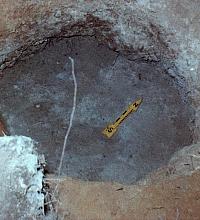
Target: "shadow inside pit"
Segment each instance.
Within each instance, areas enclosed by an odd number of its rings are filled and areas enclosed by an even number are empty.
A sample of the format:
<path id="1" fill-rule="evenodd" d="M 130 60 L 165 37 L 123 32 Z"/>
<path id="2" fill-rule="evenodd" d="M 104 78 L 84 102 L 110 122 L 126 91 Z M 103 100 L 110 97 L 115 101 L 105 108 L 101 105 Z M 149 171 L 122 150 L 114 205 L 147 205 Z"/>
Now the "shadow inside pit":
<path id="1" fill-rule="evenodd" d="M 5 75 L 0 81 L 0 111 L 6 120 L 11 134 L 30 136 L 39 142 L 38 153 L 44 153 L 47 160 L 49 172 L 56 172 L 59 164 L 64 138 L 69 122 L 73 100 L 73 81 L 69 57 L 73 57 L 75 61 L 75 70 L 78 86 L 77 103 L 75 116 L 72 129 L 67 144 L 62 171 L 63 175 L 90 181 L 113 181 L 128 184 L 134 183 L 150 172 L 166 164 L 173 153 L 184 146 L 191 144 L 192 140 L 192 135 L 189 124 L 192 117 L 192 110 L 182 99 L 176 84 L 158 65 L 141 61 L 129 61 L 124 57 L 108 49 L 108 47 L 100 44 L 93 38 L 76 37 L 69 39 L 63 39 L 48 47 L 44 50 L 6 70 Z M 110 123 L 114 122 L 131 102 L 141 97 L 143 98 L 143 102 L 138 111 L 132 114 L 123 122 L 118 131 L 111 139 L 104 138 L 101 131 Z"/>

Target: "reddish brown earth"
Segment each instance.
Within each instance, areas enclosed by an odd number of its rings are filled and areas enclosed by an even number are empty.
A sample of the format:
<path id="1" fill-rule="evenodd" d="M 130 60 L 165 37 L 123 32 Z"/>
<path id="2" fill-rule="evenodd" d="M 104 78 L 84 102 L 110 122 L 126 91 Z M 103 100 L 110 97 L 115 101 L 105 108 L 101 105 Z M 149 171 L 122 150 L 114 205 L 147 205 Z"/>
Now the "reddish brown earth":
<path id="1" fill-rule="evenodd" d="M 164 219 L 167 220 L 196 220 L 200 219 L 200 192 L 199 187 L 200 177 L 200 173 L 195 173 L 190 176 L 180 177 L 170 180 L 161 181 L 155 184 L 151 184 L 147 186 L 134 186 L 136 185 L 129 186 L 112 183 L 88 182 L 66 178 L 61 181 L 59 185 L 58 212 L 63 219 L 72 220 L 158 220 Z"/>

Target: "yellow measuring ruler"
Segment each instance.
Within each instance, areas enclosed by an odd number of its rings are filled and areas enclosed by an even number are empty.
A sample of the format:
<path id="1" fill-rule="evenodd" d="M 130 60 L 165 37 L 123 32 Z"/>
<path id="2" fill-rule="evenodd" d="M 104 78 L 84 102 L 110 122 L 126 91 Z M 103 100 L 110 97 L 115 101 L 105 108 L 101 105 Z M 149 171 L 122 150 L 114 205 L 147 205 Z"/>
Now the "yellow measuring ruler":
<path id="1" fill-rule="evenodd" d="M 115 134 L 119 126 L 126 117 L 128 117 L 129 114 L 133 112 L 136 112 L 142 102 L 142 99 L 138 99 L 138 100 L 134 102 L 130 105 L 129 106 L 127 110 L 118 118 L 117 119 L 114 123 L 109 125 L 104 129 L 102 133 L 107 137 L 110 138 Z"/>

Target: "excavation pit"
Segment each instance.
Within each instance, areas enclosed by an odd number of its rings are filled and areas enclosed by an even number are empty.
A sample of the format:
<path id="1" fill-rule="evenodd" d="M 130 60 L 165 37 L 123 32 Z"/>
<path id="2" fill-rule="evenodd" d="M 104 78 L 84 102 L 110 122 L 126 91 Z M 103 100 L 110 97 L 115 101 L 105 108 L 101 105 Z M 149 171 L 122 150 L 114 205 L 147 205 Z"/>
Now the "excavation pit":
<path id="1" fill-rule="evenodd" d="M 192 131 L 191 127 L 194 115 L 186 96 L 184 88 L 180 88 L 176 79 L 168 74 L 161 62 L 150 62 L 141 59 L 133 60 L 118 52 L 113 51 L 106 45 L 100 42 L 94 37 L 73 37 L 54 40 L 45 49 L 19 62 L 14 67 L 4 70 L 4 75 L 0 82 L 0 111 L 7 124 L 10 135 L 23 135 L 31 137 L 39 143 L 38 151 L 46 156 L 49 173 L 57 173 L 65 135 L 68 127 L 73 104 L 73 92 L 74 88 L 69 57 L 73 58 L 75 62 L 75 72 L 78 84 L 77 103 L 73 124 L 67 144 L 62 171 L 62 175 L 89 181 L 112 181 L 127 184 L 132 184 L 143 178 L 151 172 L 166 165 L 174 152 L 192 143 Z M 132 114 L 123 122 L 115 135 L 110 140 L 103 136 L 102 131 L 107 125 L 115 121 L 128 106 L 128 105 L 139 98 L 143 98 L 143 102 L 137 112 Z"/>

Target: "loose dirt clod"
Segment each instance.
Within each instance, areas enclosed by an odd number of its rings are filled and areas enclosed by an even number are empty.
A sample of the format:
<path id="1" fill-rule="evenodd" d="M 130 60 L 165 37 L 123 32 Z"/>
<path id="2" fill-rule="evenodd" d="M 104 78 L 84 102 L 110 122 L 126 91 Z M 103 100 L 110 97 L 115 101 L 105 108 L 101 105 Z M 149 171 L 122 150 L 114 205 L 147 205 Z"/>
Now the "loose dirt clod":
<path id="1" fill-rule="evenodd" d="M 31 139 L 27 137 L 21 136 L 5 136 L 0 138 L 0 174 L 1 172 L 0 181 L 0 219 L 9 219 L 13 220 L 15 219 L 26 220 L 30 218 L 36 218 L 40 216 L 44 216 L 44 195 L 42 192 L 43 184 L 43 169 L 41 166 L 38 154 L 36 153 L 35 148 L 36 143 Z"/>

